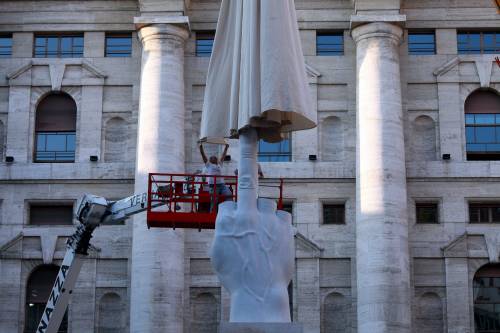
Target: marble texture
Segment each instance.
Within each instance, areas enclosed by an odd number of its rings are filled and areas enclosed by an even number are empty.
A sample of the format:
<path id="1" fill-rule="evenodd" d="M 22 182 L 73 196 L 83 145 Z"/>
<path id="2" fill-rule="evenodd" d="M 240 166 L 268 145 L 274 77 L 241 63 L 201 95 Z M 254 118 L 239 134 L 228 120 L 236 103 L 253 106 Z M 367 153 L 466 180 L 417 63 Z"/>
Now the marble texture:
<path id="1" fill-rule="evenodd" d="M 287 288 L 294 271 L 294 242 L 291 215 L 283 211 L 276 211 L 276 200 L 257 198 L 258 181 L 257 174 L 257 133 L 255 129 L 247 129 L 240 133 L 240 155 L 238 185 L 238 203 L 230 201 L 220 204 L 217 216 L 215 233 L 210 255 L 213 267 L 223 285 L 229 292 L 231 296 L 230 322 L 249 322 L 253 323 L 276 322 L 290 322 L 290 313 Z"/>
<path id="2" fill-rule="evenodd" d="M 401 91 L 400 69 L 398 48 L 403 32 L 401 28 L 393 24 L 377 22 L 362 25 L 351 31 L 357 46 L 357 143 L 356 180 L 356 248 L 358 333 L 371 333 L 410 332 L 411 321 L 410 310 L 410 302 L 409 251 L 408 242 L 406 178 Z"/>
<path id="3" fill-rule="evenodd" d="M 143 44 L 140 103 L 135 185 L 135 193 L 147 192 L 148 172 L 184 172 L 184 56 L 184 43 L 189 33 L 185 27 L 166 23 L 157 23 L 140 28 L 139 35 Z M 184 234 L 182 230 L 148 230 L 146 226 L 146 217 L 144 213 L 134 217 L 131 265 L 130 333 L 147 332 L 183 332 L 183 318 L 182 311 L 184 283 Z"/>

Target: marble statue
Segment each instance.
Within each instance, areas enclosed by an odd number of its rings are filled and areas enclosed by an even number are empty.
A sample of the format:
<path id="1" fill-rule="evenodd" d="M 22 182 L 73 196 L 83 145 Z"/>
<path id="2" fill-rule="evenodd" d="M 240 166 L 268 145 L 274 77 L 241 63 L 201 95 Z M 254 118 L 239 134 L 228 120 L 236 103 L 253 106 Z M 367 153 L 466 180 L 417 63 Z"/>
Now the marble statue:
<path id="1" fill-rule="evenodd" d="M 273 200 L 258 198 L 257 155 L 258 141 L 279 142 L 282 138 L 281 133 L 312 128 L 316 126 L 309 93 L 293 0 L 222 0 L 216 35 L 208 73 L 202 117 L 200 142 L 223 143 L 225 138 L 239 138 L 240 159 L 238 163 L 238 202 L 225 202 L 219 205 L 214 239 L 211 251 L 212 264 L 223 286 L 231 293 L 230 323 L 290 323 L 290 313 L 287 288 L 294 271 L 294 239 L 290 213 L 276 210 L 276 204 Z"/>

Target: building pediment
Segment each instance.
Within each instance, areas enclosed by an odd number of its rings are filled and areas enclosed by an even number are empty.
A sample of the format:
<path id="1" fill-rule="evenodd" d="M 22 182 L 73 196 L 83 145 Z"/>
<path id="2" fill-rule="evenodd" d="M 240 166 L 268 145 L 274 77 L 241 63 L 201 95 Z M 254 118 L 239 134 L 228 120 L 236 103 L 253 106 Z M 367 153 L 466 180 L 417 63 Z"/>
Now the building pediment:
<path id="1" fill-rule="evenodd" d="M 63 84 L 76 86 L 87 85 L 103 85 L 107 75 L 101 70 L 93 64 L 86 60 L 80 59 L 33 59 L 6 75 L 10 85 L 15 86 L 36 85 L 41 86 L 46 85 L 50 85 L 53 91 L 60 91 Z"/>
<path id="2" fill-rule="evenodd" d="M 475 69 L 475 73 L 479 78 L 479 83 L 482 88 L 487 88 L 491 86 L 493 72 L 492 69 L 495 62 L 495 58 L 493 54 L 487 54 L 483 55 L 458 55 L 449 60 L 437 68 L 433 73 L 436 77 L 438 82 L 458 82 L 457 74 L 460 74 L 460 66 L 464 67 L 467 65 L 472 65 Z M 465 76 L 466 74 L 461 75 Z"/>
<path id="3" fill-rule="evenodd" d="M 296 232 L 295 237 L 295 244 L 296 258 L 317 258 L 321 257 L 324 249 L 314 242 L 299 232 Z"/>
<path id="4" fill-rule="evenodd" d="M 59 232 L 53 235 L 47 235 L 39 230 L 25 230 L 14 237 L 1 246 L 0 247 L 0 259 L 35 259 L 42 260 L 44 264 L 52 264 L 54 260 L 64 259 L 63 258 L 66 252 L 66 240 L 74 231 Z M 95 258 L 101 250 L 91 244 L 88 257 Z"/>
<path id="5" fill-rule="evenodd" d="M 496 263 L 500 262 L 500 233 L 496 232 L 490 233 L 465 233 L 451 241 L 449 244 L 442 248 L 443 253 L 445 258 L 488 258 L 491 263 Z"/>

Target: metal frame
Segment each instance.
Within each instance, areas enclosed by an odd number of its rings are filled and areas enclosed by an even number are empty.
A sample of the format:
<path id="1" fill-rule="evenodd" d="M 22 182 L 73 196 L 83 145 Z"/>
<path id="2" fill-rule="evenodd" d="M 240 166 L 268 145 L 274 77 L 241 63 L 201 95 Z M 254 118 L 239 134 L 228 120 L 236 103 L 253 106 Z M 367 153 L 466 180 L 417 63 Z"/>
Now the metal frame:
<path id="1" fill-rule="evenodd" d="M 229 200 L 237 201 L 238 195 L 237 176 L 230 176 L 226 175 L 218 176 L 198 174 L 180 174 L 150 173 L 148 179 L 148 187 L 147 220 L 148 228 L 175 228 L 214 229 L 217 215 L 217 204 L 212 204 L 212 209 L 210 209 L 210 204 Z M 225 178 L 225 184 L 232 192 L 231 196 L 218 195 L 215 191 L 210 192 L 206 190 L 209 185 L 208 179 L 213 179 L 213 184 L 217 184 L 217 179 Z M 279 189 L 279 194 L 276 199 L 278 200 L 278 209 L 281 209 L 283 205 L 282 199 L 283 193 L 283 181 L 281 178 L 278 185 L 260 185 L 264 187 L 273 187 Z"/>

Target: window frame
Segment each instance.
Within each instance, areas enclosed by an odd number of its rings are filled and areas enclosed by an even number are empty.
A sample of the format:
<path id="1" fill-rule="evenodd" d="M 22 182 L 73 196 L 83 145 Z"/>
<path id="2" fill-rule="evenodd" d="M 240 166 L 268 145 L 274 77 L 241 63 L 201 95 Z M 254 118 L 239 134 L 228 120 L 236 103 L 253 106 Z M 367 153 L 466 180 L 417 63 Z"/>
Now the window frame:
<path id="1" fill-rule="evenodd" d="M 489 224 L 487 225 L 494 224 L 492 225 L 500 224 L 500 211 L 499 214 L 498 220 L 493 220 L 493 213 L 491 209 L 496 208 L 500 210 L 500 201 L 488 201 L 470 200 L 468 203 L 468 223 L 471 224 Z M 481 212 L 478 213 L 478 221 L 473 221 L 472 216 L 472 208 L 477 208 L 479 209 L 484 208 L 488 208 L 488 221 L 481 220 Z"/>
<path id="2" fill-rule="evenodd" d="M 464 119 L 463 117 L 465 152 L 466 161 L 478 161 L 485 160 L 489 161 L 500 160 L 500 95 L 497 91 L 490 89 L 479 89 L 468 95 L 464 102 Z M 492 142 L 479 142 L 483 140 L 477 138 L 478 131 L 482 128 L 492 128 L 494 138 Z M 474 139 L 469 142 L 469 137 L 472 131 Z M 484 117 L 479 121 L 477 117 Z M 478 147 L 475 150 L 473 144 Z M 487 117 L 491 118 L 491 121 L 486 118 Z"/>
<path id="3" fill-rule="evenodd" d="M 326 201 L 321 201 L 320 210 L 321 221 L 321 225 L 328 226 L 340 226 L 347 225 L 347 200 L 335 200 L 333 201 L 329 200 L 324 200 Z M 332 206 L 341 207 L 343 210 L 343 221 L 340 223 L 326 223 L 325 214 L 325 210 L 326 206 Z"/>
<path id="4" fill-rule="evenodd" d="M 500 53 L 500 30 L 457 30 L 457 54 L 461 55 L 462 54 L 495 54 Z M 479 34 L 479 47 L 478 52 L 473 52 L 476 50 L 468 48 L 469 52 L 460 47 L 463 43 L 460 42 L 460 37 L 466 35 L 468 41 L 471 34 Z M 496 51 L 490 52 L 489 51 L 485 52 L 484 41 L 484 35 L 489 33 L 494 34 L 494 41 L 497 46 Z M 466 43 L 469 45 L 471 43 Z"/>
<path id="5" fill-rule="evenodd" d="M 104 44 L 104 57 L 109 58 L 123 58 L 132 57 L 133 49 L 133 45 L 132 32 L 107 32 L 105 33 Z M 130 39 L 130 50 L 127 51 L 129 52 L 108 52 L 108 40 L 114 39 L 118 39 L 119 38 L 125 38 Z M 121 46 L 129 46 L 127 45 L 118 45 Z"/>
<path id="6" fill-rule="evenodd" d="M 84 56 L 85 42 L 83 33 L 74 32 L 62 33 L 35 33 L 34 37 L 33 52 L 33 58 L 83 58 Z M 82 38 L 82 46 L 81 52 L 73 52 L 74 44 L 74 40 L 71 40 L 71 47 L 72 51 L 69 56 L 63 56 L 62 52 L 61 43 L 64 37 L 78 38 Z M 57 38 L 57 47 L 56 52 L 54 56 L 50 56 L 50 52 L 48 52 L 47 39 L 50 38 Z M 44 46 L 45 50 L 41 55 L 37 53 L 37 38 L 44 38 L 45 40 Z"/>
<path id="7" fill-rule="evenodd" d="M 13 42 L 13 38 L 12 34 L 0 34 L 0 39 L 9 39 L 10 41 L 10 45 L 6 47 L 0 45 L 0 59 L 7 59 L 12 58 Z M 8 50 L 8 53 L 3 53 L 4 48 Z"/>
<path id="8" fill-rule="evenodd" d="M 60 199 L 62 200 L 53 199 L 45 200 L 31 199 L 25 201 L 25 217 L 25 226 L 30 227 L 74 227 L 75 219 L 76 200 Z M 31 220 L 32 220 L 32 206 L 36 206 L 55 207 L 60 207 L 62 206 L 67 207 L 71 207 L 72 211 L 72 218 L 71 223 L 61 224 L 33 224 Z"/>
<path id="9" fill-rule="evenodd" d="M 316 45 L 315 56 L 345 56 L 345 34 L 344 30 L 316 30 L 316 40 L 315 38 Z M 322 37 L 331 36 L 341 37 L 341 44 L 334 43 L 328 44 L 323 43 L 319 43 L 319 38 Z M 320 50 L 322 45 L 331 45 L 336 46 L 341 45 L 341 51 L 324 51 Z"/>
<path id="10" fill-rule="evenodd" d="M 77 147 L 78 109 L 78 106 L 72 95 L 62 92 L 64 93 L 49 93 L 39 100 L 35 110 L 35 116 L 33 136 L 32 159 L 32 163 L 75 163 L 76 159 Z M 39 121 L 41 118 L 40 112 L 45 112 L 49 107 L 43 103 L 48 103 L 45 99 L 54 97 L 67 99 L 61 102 L 68 103 L 64 105 L 64 112 L 74 111 L 74 115 L 68 115 L 71 121 L 61 122 L 60 118 L 50 119 L 52 122 L 47 122 L 52 124 L 56 120 L 58 120 L 58 126 L 48 126 Z M 54 135 L 66 136 L 65 141 L 65 146 L 66 150 L 54 150 L 50 151 L 45 150 L 40 152 L 54 153 L 54 158 L 38 158 L 39 139 L 39 135 L 43 135 L 47 136 Z M 62 154 L 66 153 L 71 153 L 70 158 L 64 159 L 57 159 L 57 155 L 58 151 Z M 74 150 L 67 150 L 69 136 L 73 137 Z M 51 110 L 57 109 L 61 106 L 54 103 L 57 107 L 50 105 Z M 54 117 L 54 112 L 50 115 Z"/>
<path id="11" fill-rule="evenodd" d="M 419 201 L 415 201 L 415 223 L 419 225 L 433 225 L 440 224 L 440 204 L 438 201 L 430 200 L 417 200 Z M 435 214 L 435 218 L 436 218 L 434 222 L 426 222 L 419 220 L 419 208 L 427 208 L 431 207 L 432 205 L 436 210 Z"/>
<path id="12" fill-rule="evenodd" d="M 287 136 L 281 141 L 276 143 L 269 143 L 265 142 L 267 144 L 280 144 L 280 149 L 281 149 L 281 145 L 283 141 L 288 140 L 288 144 L 289 150 L 285 152 L 281 151 L 281 150 L 279 152 L 275 151 L 269 153 L 265 152 L 261 152 L 261 143 L 265 141 L 262 140 L 261 138 L 258 142 L 257 161 L 260 163 L 285 163 L 292 162 L 293 155 L 292 136 L 291 131 L 286 133 L 282 133 Z M 276 157 L 278 158 L 283 157 L 288 158 L 285 160 L 277 160 L 279 161 L 264 160 L 260 158 L 271 158 Z"/>
<path id="13" fill-rule="evenodd" d="M 500 303 L 497 294 L 500 289 L 498 285 L 500 278 L 499 270 L 500 266 L 497 264 L 487 264 L 478 269 L 475 273 L 472 281 L 473 297 L 473 320 L 474 324 L 477 329 L 475 332 L 481 333 L 494 332 L 498 332 L 498 329 L 493 329 L 481 327 L 481 323 L 480 318 L 481 314 L 478 310 L 486 306 L 490 305 L 492 309 L 497 309 L 500 307 Z M 498 315 L 500 312 L 499 310 L 494 310 L 494 314 Z M 485 294 L 490 297 L 483 298 Z M 497 297 L 491 297 L 494 295 Z"/>
<path id="14" fill-rule="evenodd" d="M 213 51 L 214 42 L 215 40 L 215 36 L 216 32 L 213 30 L 199 30 L 201 31 L 196 31 L 195 36 L 195 55 L 196 57 L 205 58 L 210 58 Z M 211 41 L 210 49 L 208 53 L 208 51 L 201 51 L 200 48 L 201 45 L 198 44 L 199 41 Z"/>
<path id="15" fill-rule="evenodd" d="M 76 131 L 35 131 L 34 149 L 33 156 L 33 163 L 74 163 L 76 159 Z M 52 151 L 43 150 L 39 150 L 39 140 L 41 135 L 49 136 L 53 135 L 63 137 L 61 136 L 65 136 L 65 142 L 66 150 L 62 150 L 60 151 L 56 150 Z M 68 138 L 73 136 L 74 140 L 74 150 L 68 150 L 69 143 L 68 142 Z M 54 158 L 41 158 L 37 157 L 42 153 L 53 153 Z M 59 156 L 66 154 L 70 157 L 66 159 L 58 159 L 58 153 L 60 153 Z M 45 147 L 47 144 L 45 142 Z"/>
<path id="16" fill-rule="evenodd" d="M 407 34 L 408 54 L 411 55 L 421 55 L 419 56 L 428 55 L 436 55 L 437 50 L 436 41 L 436 37 L 435 30 L 408 30 Z M 430 43 L 422 43 L 410 42 L 410 38 L 416 35 L 432 35 L 433 37 L 432 49 L 431 53 L 423 52 L 420 53 L 413 50 L 411 48 L 412 45 L 425 45 Z"/>

